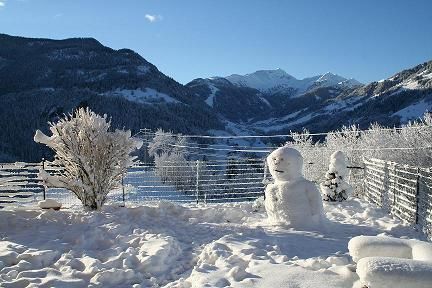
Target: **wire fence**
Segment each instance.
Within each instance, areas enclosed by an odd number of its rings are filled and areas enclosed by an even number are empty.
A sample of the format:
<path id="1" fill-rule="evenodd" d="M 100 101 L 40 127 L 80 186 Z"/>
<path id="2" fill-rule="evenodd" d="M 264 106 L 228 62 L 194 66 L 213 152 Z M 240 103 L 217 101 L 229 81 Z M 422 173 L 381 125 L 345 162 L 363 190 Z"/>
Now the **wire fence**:
<path id="1" fill-rule="evenodd" d="M 264 194 L 265 165 L 263 159 L 232 159 L 213 161 L 189 161 L 178 163 L 174 162 L 150 163 L 136 163 L 128 169 L 122 180 L 122 186 L 108 194 L 107 203 L 123 205 L 132 204 L 141 204 L 148 201 L 158 201 L 162 200 L 178 202 L 199 203 L 213 203 L 228 202 L 251 201 Z M 43 181 L 38 176 L 38 172 L 42 168 L 52 175 L 61 174 L 62 167 L 57 167 L 45 161 L 40 163 L 14 163 L 0 164 L 0 207 L 13 206 L 32 205 L 46 198 L 53 199 L 60 202 L 66 207 L 81 205 L 80 201 L 70 191 L 60 188 L 48 188 L 43 185 Z"/>
<path id="2" fill-rule="evenodd" d="M 236 201 L 251 201 L 263 195 L 264 187 L 263 180 L 265 168 L 261 159 L 246 159 L 242 161 L 238 160 L 216 161 L 192 161 L 181 164 L 173 162 L 163 162 L 156 166 L 151 164 L 139 163 L 130 168 L 124 180 L 125 187 L 127 191 L 127 201 L 134 203 L 140 203 L 151 200 L 165 200 L 182 202 L 211 203 Z"/>
<path id="3" fill-rule="evenodd" d="M 208 161 L 165 162 L 157 163 L 136 163 L 128 169 L 119 188 L 109 193 L 107 203 L 121 205 L 142 204 L 149 201 L 158 201 L 162 200 L 185 203 L 204 203 L 208 204 L 226 202 L 252 201 L 259 197 L 264 195 L 265 185 L 271 181 L 271 177 L 267 170 L 264 159 L 260 158 L 245 158 Z M 375 159 L 364 159 L 364 167 L 349 167 L 351 172 L 348 181 L 354 188 L 355 194 L 383 208 L 391 214 L 413 225 L 432 238 L 432 171 L 428 168 L 421 168 Z M 37 201 L 47 198 L 57 200 L 66 207 L 81 205 L 80 201 L 70 192 L 64 189 L 46 188 L 38 177 L 38 172 L 42 168 L 52 174 L 60 174 L 63 168 L 54 166 L 49 162 L 40 163 L 12 163 L 0 164 L 0 207 L 12 206 L 35 205 Z M 304 172 L 305 176 L 317 184 L 324 178 L 326 167 L 323 163 L 305 163 Z"/>
<path id="4" fill-rule="evenodd" d="M 200 160 L 195 161 L 146 163 L 138 162 L 131 166 L 123 177 L 121 186 L 108 194 L 107 203 L 120 205 L 141 204 L 145 202 L 162 200 L 186 203 L 214 203 L 229 202 L 252 201 L 259 197 L 264 195 L 265 185 L 272 181 L 271 176 L 267 169 L 265 159 L 261 158 L 234 158 L 204 161 Z M 51 174 L 61 174 L 62 168 L 53 165 L 47 161 L 39 163 L 16 163 L 0 164 L 0 207 L 10 206 L 33 205 L 46 198 L 57 200 L 65 207 L 69 207 L 81 204 L 78 198 L 68 190 L 60 188 L 48 188 L 44 186 L 42 180 L 38 178 L 38 172 L 42 168 Z M 317 161 L 313 163 L 306 163 L 304 169 L 305 177 L 319 184 L 324 177 L 327 167 L 326 163 Z M 351 169 L 349 181 L 356 190 L 361 190 L 363 175 L 358 169 Z"/>
<path id="5" fill-rule="evenodd" d="M 422 168 L 376 159 L 368 159 L 364 161 L 365 165 L 364 174 L 364 189 L 363 198 L 383 208 L 391 214 L 403 220 L 416 227 L 431 238 L 432 236 L 432 171 L 428 168 Z"/>

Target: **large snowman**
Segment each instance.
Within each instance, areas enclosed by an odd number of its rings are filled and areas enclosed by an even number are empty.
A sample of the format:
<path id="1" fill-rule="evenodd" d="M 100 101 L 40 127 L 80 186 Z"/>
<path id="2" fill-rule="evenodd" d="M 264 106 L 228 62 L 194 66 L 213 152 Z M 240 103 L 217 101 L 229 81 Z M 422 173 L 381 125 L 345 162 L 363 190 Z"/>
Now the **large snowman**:
<path id="1" fill-rule="evenodd" d="M 287 147 L 281 147 L 271 153 L 267 158 L 267 163 L 271 174 L 274 179 L 274 183 L 268 185 L 265 190 L 265 206 L 270 222 L 277 224 L 285 224 L 293 227 L 304 228 L 308 228 L 320 226 L 323 222 L 324 218 L 323 205 L 321 195 L 315 184 L 307 180 L 303 176 L 303 158 L 299 152 L 295 149 Z"/>

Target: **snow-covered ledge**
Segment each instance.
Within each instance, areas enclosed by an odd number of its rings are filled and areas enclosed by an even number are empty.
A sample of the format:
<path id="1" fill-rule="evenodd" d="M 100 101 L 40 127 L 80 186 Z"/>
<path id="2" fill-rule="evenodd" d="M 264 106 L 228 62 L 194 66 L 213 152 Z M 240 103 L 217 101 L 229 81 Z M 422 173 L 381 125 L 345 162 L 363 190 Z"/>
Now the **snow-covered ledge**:
<path id="1" fill-rule="evenodd" d="M 42 209 L 50 209 L 59 210 L 61 208 L 62 204 L 52 199 L 47 199 L 38 202 L 38 206 Z"/>
<path id="2" fill-rule="evenodd" d="M 355 262 L 357 262 L 357 273 L 360 279 L 360 287 L 365 287 L 373 288 L 377 287 L 382 288 L 404 288 L 408 287 L 415 288 L 428 288 L 432 287 L 432 243 L 415 240 L 401 239 L 382 236 L 357 236 L 350 240 L 348 246 L 349 252 Z"/>

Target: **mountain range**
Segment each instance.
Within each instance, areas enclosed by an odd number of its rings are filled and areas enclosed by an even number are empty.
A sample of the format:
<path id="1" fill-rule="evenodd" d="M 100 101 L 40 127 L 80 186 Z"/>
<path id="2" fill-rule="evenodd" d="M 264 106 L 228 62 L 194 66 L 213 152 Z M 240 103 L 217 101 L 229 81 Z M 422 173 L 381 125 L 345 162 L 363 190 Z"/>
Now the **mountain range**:
<path id="1" fill-rule="evenodd" d="M 155 66 L 130 49 L 115 50 L 103 45 L 93 38 L 75 38 L 60 40 L 26 38 L 0 34 L 0 161 L 38 161 L 50 153 L 32 140 L 35 129 L 48 130 L 48 121 L 55 121 L 65 113 L 69 113 L 78 107 L 87 106 L 98 113 L 111 115 L 113 127 L 130 128 L 134 134 L 141 128 L 162 129 L 185 134 L 270 134 L 301 130 L 306 128 L 313 132 L 324 132 L 339 128 L 343 125 L 356 124 L 363 128 L 375 122 L 391 126 L 405 123 L 420 116 L 432 107 L 432 60 L 398 73 L 387 79 L 367 84 L 363 84 L 352 78 L 346 78 L 330 72 L 298 80 L 281 69 L 257 71 L 246 75 L 235 74 L 224 77 L 200 78 L 183 85 L 160 72 Z"/>

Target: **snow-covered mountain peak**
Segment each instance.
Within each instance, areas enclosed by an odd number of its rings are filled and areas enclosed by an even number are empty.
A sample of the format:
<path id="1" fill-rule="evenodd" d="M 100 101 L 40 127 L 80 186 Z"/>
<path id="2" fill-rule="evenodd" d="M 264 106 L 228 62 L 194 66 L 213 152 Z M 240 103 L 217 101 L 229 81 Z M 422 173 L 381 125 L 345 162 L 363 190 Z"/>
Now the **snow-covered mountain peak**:
<path id="1" fill-rule="evenodd" d="M 324 86 L 332 86 L 340 84 L 342 84 L 348 80 L 348 79 L 345 78 L 339 75 L 335 74 L 331 72 L 326 72 L 317 79 L 319 80 L 316 80 L 316 83 L 322 83 L 326 85 Z M 353 80 L 359 83 L 359 82 L 354 79 L 350 78 Z"/>
<path id="2" fill-rule="evenodd" d="M 248 87 L 253 88 L 259 90 L 263 92 L 267 92 L 276 88 L 286 88 L 294 86 L 298 80 L 294 77 L 290 75 L 282 69 L 279 68 L 274 70 L 259 70 L 253 73 L 242 75 L 234 74 L 226 77 L 227 80 L 238 86 Z"/>
<path id="3" fill-rule="evenodd" d="M 353 78 L 348 79 L 341 76 L 333 73 L 331 72 L 327 72 L 317 77 L 320 77 L 308 88 L 329 87 L 334 86 L 339 87 L 337 86 L 342 86 L 350 88 L 361 85 L 363 84 Z"/>
<path id="4" fill-rule="evenodd" d="M 280 68 L 278 68 L 274 70 L 259 70 L 253 73 L 244 75 L 247 76 L 254 75 L 262 77 L 267 77 L 270 79 L 281 78 L 279 79 L 285 78 L 289 79 L 294 78 L 294 77 L 290 75 L 282 69 Z"/>
<path id="5" fill-rule="evenodd" d="M 298 79 L 289 74 L 282 69 L 279 68 L 274 70 L 259 70 L 253 73 L 243 75 L 233 74 L 225 78 L 235 85 L 243 87 L 248 87 L 256 89 L 262 92 L 272 94 L 285 91 L 291 91 L 295 90 L 297 95 L 301 94 L 311 89 L 322 87 L 326 87 L 342 85 L 346 87 L 352 87 L 360 85 L 362 84 L 353 78 L 348 79 L 331 72 L 327 72 L 321 75 L 302 79 Z"/>

